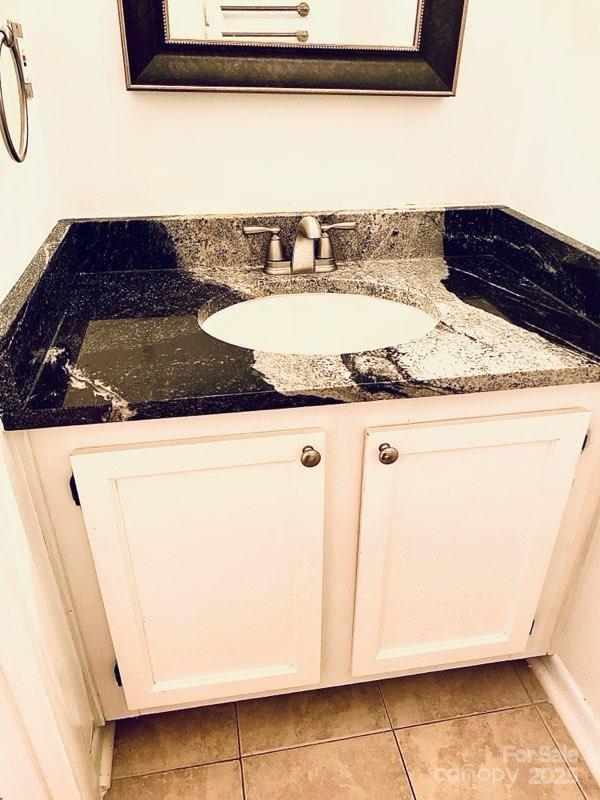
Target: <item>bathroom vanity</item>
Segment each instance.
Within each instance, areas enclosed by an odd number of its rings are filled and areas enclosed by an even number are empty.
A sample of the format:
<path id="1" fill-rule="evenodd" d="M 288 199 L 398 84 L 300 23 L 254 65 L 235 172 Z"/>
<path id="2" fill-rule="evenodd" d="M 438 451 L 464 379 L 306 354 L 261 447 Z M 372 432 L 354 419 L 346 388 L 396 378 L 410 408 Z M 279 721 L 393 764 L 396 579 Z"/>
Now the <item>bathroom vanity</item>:
<path id="1" fill-rule="evenodd" d="M 319 215 L 327 224 L 355 220 L 356 230 L 337 230 L 334 243 L 339 269 L 326 274 L 270 275 L 263 273 L 266 243 L 243 235 L 243 224 L 280 228 L 284 249 L 291 248 L 299 216 L 62 222 L 2 308 L 0 380 L 4 426 L 27 483 L 72 623 L 90 693 L 106 718 L 491 661 L 545 654 L 599 500 L 600 336 L 598 328 L 600 255 L 504 208 Z M 403 340 L 349 353 L 286 344 L 282 321 L 269 332 L 271 351 L 217 340 L 202 328 L 213 315 L 244 301 L 309 294 L 377 298 L 408 307 L 432 323 Z M 317 312 L 290 312 L 296 330 L 320 325 L 326 304 Z"/>

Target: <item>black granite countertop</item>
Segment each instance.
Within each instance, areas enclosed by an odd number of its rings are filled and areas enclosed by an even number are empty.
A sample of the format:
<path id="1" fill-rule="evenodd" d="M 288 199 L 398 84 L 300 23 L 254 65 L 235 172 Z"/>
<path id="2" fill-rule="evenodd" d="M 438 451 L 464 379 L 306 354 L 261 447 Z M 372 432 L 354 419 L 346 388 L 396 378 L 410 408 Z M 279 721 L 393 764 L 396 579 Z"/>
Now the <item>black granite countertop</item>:
<path id="1" fill-rule="evenodd" d="M 328 220 L 354 218 L 358 223 L 357 233 L 339 232 L 336 242 L 341 268 L 331 275 L 270 278 L 246 267 L 261 260 L 260 244 L 242 236 L 241 227 L 248 218 L 222 217 L 79 221 L 60 222 L 0 309 L 0 406 L 5 429 L 13 429 L 134 420 L 384 399 L 500 390 L 600 381 L 600 254 L 504 208 L 479 208 L 420 211 L 354 212 L 320 216 Z M 380 350 L 334 356 L 281 355 L 254 351 L 221 342 L 202 331 L 199 324 L 210 312 L 229 304 L 274 293 L 339 291 L 372 295 L 403 301 L 433 314 L 440 322 L 425 338 Z M 282 224 L 284 241 L 289 242 L 299 215 L 251 217 L 253 224 Z"/>

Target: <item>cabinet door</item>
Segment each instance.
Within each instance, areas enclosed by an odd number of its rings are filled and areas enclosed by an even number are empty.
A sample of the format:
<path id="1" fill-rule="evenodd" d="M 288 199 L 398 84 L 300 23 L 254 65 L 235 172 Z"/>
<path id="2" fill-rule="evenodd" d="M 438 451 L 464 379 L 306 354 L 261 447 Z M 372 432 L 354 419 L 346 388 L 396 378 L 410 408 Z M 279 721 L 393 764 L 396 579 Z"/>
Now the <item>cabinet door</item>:
<path id="1" fill-rule="evenodd" d="M 525 649 L 590 416 L 585 410 L 563 411 L 369 429 L 366 438 L 353 649 L 353 674 L 358 676 L 404 670 L 519 653 Z M 387 442 L 400 452 L 392 465 L 379 462 L 379 446 Z"/>
<path id="2" fill-rule="evenodd" d="M 301 465 L 302 448 L 310 444 L 324 455 L 324 433 L 308 431 L 76 452 L 71 460 L 128 706 L 136 710 L 316 683 L 320 675 L 324 493 L 324 462 L 310 469 Z"/>

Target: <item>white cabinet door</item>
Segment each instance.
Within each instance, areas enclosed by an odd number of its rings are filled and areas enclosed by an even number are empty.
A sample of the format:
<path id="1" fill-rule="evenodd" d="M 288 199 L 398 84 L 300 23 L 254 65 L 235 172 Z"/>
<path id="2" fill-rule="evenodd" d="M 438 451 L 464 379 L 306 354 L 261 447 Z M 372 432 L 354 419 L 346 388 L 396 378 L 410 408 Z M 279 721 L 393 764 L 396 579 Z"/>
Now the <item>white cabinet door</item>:
<path id="1" fill-rule="evenodd" d="M 302 448 L 310 444 L 324 456 L 324 432 L 308 430 L 299 432 L 78 451 L 71 460 L 128 706 L 133 710 L 171 705 L 316 683 L 320 676 L 324 494 L 324 461 L 312 469 L 301 465 Z"/>
<path id="2" fill-rule="evenodd" d="M 362 676 L 518 653 L 525 649 L 590 416 L 586 411 L 574 410 L 368 429 L 366 437 L 353 648 L 353 675 Z M 400 453 L 394 464 L 381 464 L 378 447 L 387 442 Z"/>

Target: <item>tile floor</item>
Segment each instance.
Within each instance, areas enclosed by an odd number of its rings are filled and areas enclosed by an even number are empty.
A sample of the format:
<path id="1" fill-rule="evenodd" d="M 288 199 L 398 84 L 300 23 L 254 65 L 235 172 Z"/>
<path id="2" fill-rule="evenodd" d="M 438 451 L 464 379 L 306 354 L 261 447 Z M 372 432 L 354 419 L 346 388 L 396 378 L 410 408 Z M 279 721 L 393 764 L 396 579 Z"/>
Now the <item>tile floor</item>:
<path id="1" fill-rule="evenodd" d="M 600 790 L 574 746 L 569 735 L 525 661 L 437 673 L 142 717 L 118 722 L 112 786 L 106 800 L 413 800 L 600 800 Z"/>

